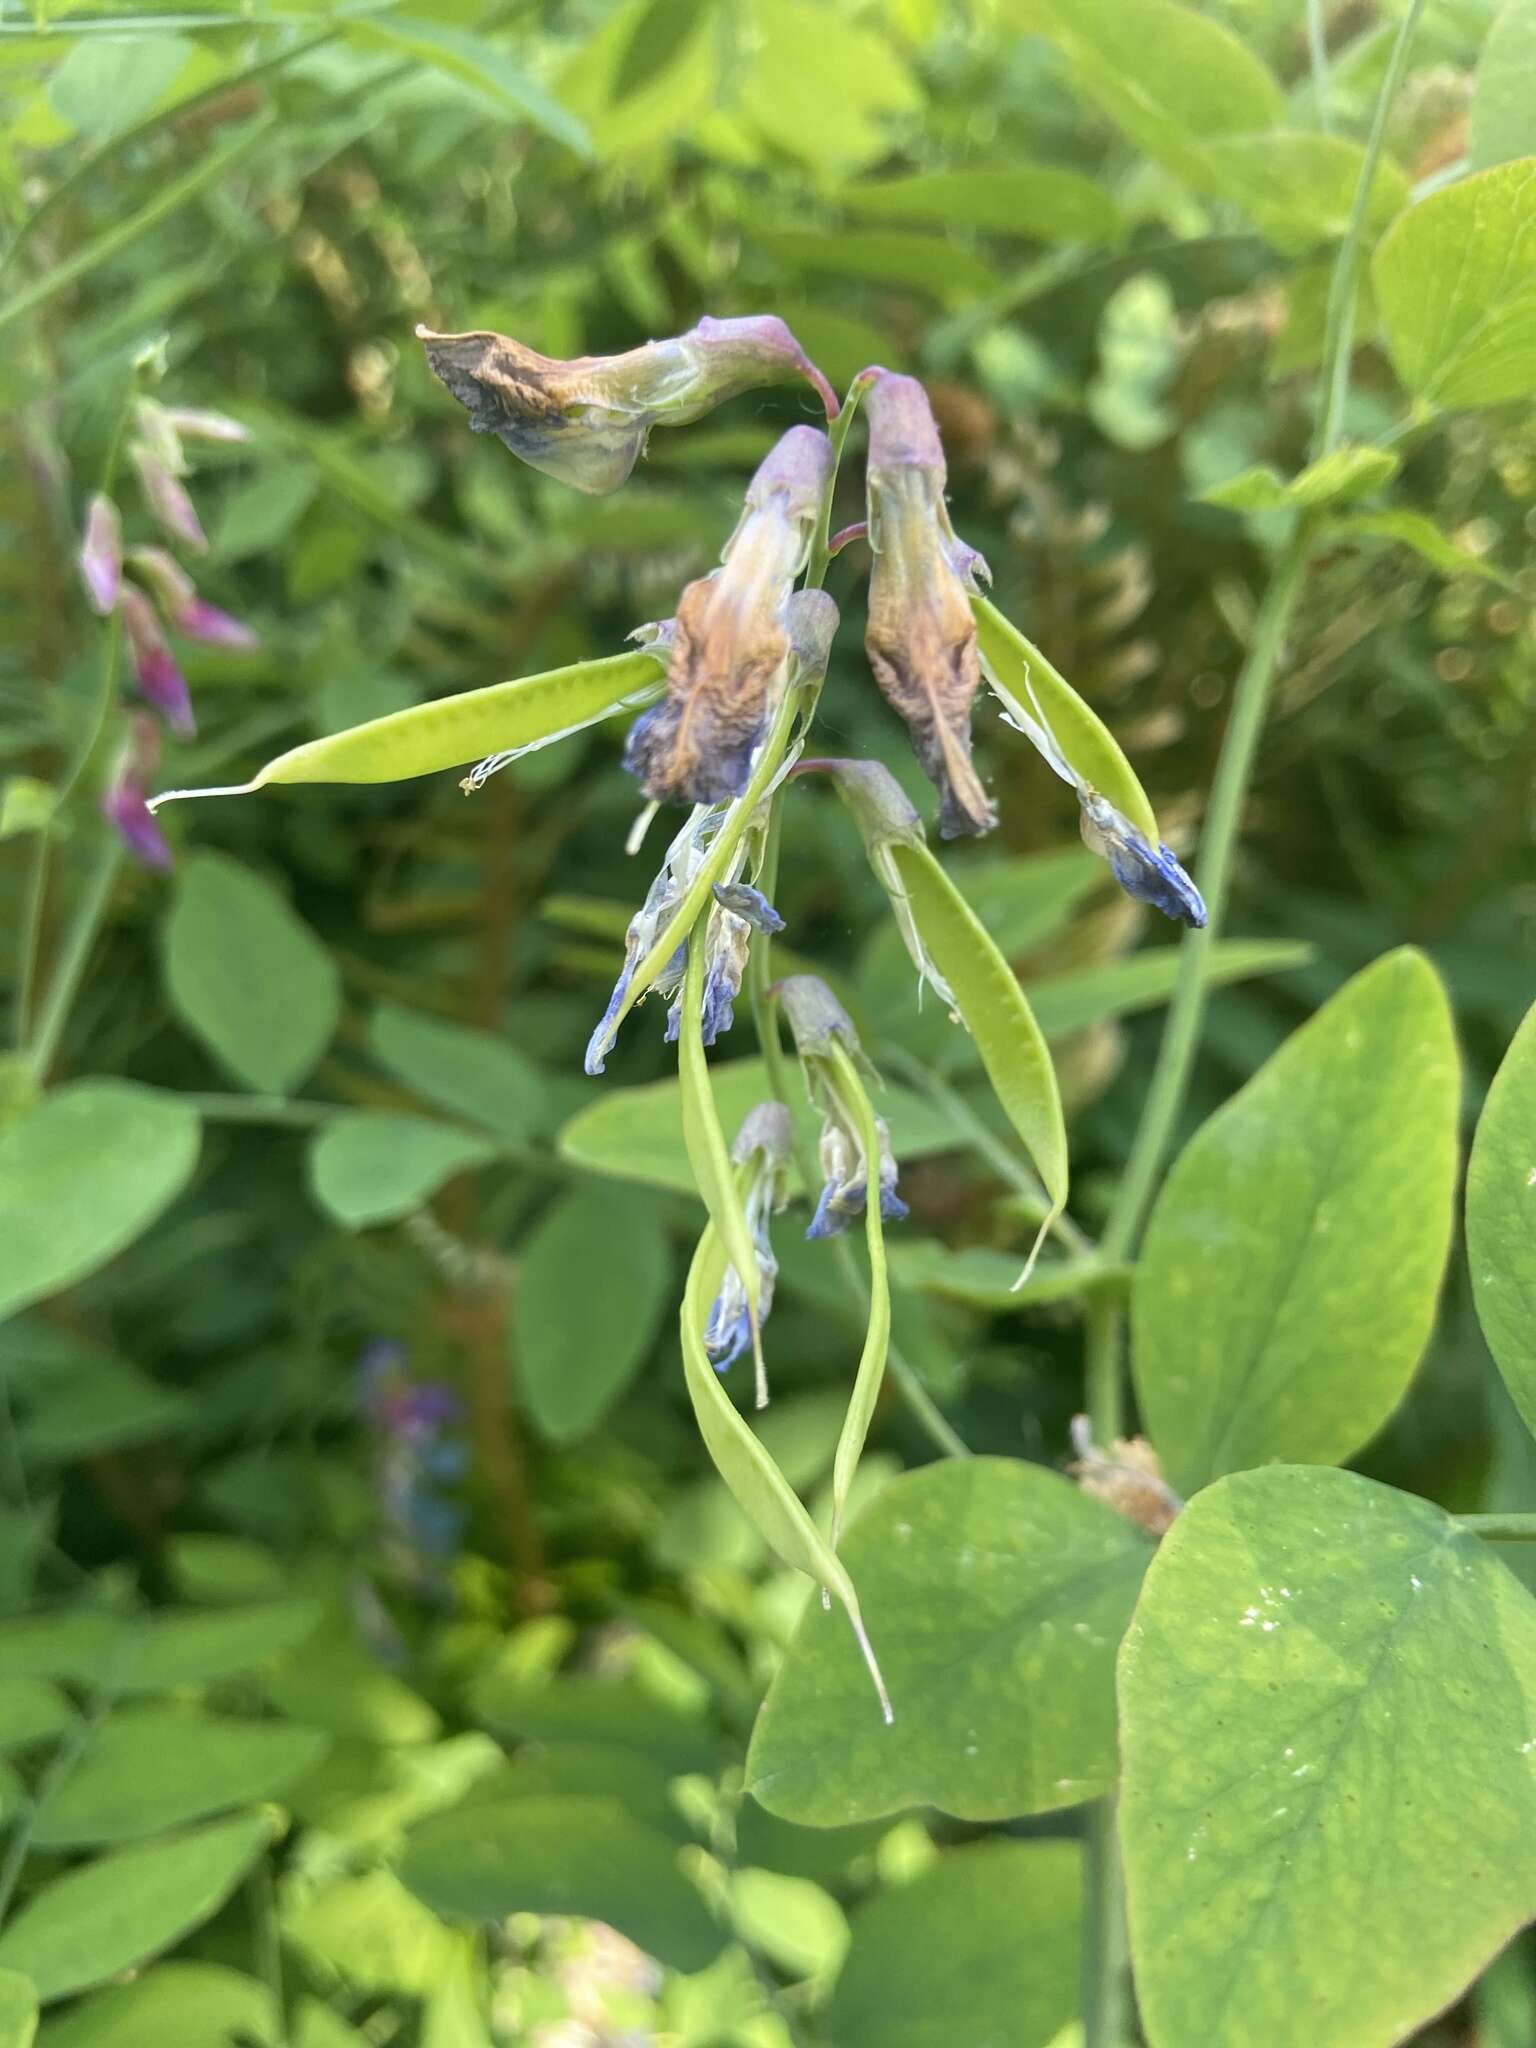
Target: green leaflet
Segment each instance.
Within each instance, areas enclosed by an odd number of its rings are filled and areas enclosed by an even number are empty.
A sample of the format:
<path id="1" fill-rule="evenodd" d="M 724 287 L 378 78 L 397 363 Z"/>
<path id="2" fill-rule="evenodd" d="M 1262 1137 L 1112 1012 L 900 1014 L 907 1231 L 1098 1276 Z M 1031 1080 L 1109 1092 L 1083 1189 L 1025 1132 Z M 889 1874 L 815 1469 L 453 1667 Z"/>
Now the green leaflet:
<path id="1" fill-rule="evenodd" d="M 906 892 L 908 907 L 924 946 L 950 987 L 963 1020 L 974 1041 L 995 1094 L 1029 1152 L 1058 1213 L 1066 1201 L 1069 1177 L 1066 1137 L 1060 1095 L 1047 1045 L 1016 977 L 987 932 L 927 847 L 892 841 L 885 850 Z"/>
<path id="2" fill-rule="evenodd" d="M 1061 676 L 1041 652 L 986 598 L 973 594 L 971 603 L 977 626 L 979 651 L 984 665 L 1026 712 L 1033 712 L 1032 693 L 1063 755 L 1075 770 L 1133 824 L 1154 847 L 1160 840 L 1156 817 L 1136 775 L 1112 734 L 1082 697 Z"/>
<path id="3" fill-rule="evenodd" d="M 1536 1009 L 1526 1015 L 1491 1086 L 1477 1126 L 1467 1175 L 1466 1228 L 1470 1271 L 1478 1316 L 1490 1348 L 1526 1426 L 1536 1430 Z"/>
<path id="4" fill-rule="evenodd" d="M 493 753 L 535 749 L 586 727 L 619 710 L 644 705 L 659 691 L 664 666 L 652 653 L 630 652 L 454 695 L 404 709 L 292 749 L 269 762 L 245 785 L 164 792 L 155 803 L 192 796 L 246 794 L 275 783 L 373 783 L 400 780 L 461 766 Z"/>
<path id="5" fill-rule="evenodd" d="M 834 1549 L 838 1548 L 849 1494 L 883 1382 L 890 1339 L 890 1293 L 880 1208 L 880 1147 L 873 1108 L 853 1060 L 841 1044 L 833 1042 L 829 1054 L 837 1089 L 858 1131 L 866 1175 L 865 1223 L 871 1282 L 869 1319 L 851 1397 L 834 1458 L 831 1540 Z"/>
<path id="6" fill-rule="evenodd" d="M 704 1350 L 702 1330 L 727 1260 L 712 1224 L 701 1238 L 690 1269 L 681 1313 L 681 1332 L 686 1386 L 707 1451 L 735 1500 L 777 1555 L 790 1566 L 804 1572 L 833 1593 L 844 1606 L 887 1722 L 895 1717 L 865 1629 L 854 1583 L 771 1458 L 731 1402 Z"/>
<path id="7" fill-rule="evenodd" d="M 768 1398 L 761 1344 L 758 1265 L 736 1175 L 711 1087 L 703 1045 L 701 1019 L 704 988 L 704 951 L 709 912 L 705 909 L 689 939 L 685 978 L 681 998 L 679 1037 L 679 1077 L 682 1124 L 689 1160 L 714 1230 L 743 1283 L 749 1307 L 757 1382 L 757 1407 L 766 1407 Z"/>

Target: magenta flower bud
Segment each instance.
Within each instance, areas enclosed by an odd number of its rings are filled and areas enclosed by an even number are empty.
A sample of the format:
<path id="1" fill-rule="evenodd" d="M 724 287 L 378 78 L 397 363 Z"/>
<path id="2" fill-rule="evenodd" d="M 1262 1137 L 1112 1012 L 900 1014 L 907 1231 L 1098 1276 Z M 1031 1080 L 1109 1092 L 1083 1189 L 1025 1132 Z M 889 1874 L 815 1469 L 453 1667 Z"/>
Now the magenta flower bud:
<path id="1" fill-rule="evenodd" d="M 114 828 L 133 857 L 143 865 L 162 872 L 171 868 L 172 851 L 161 827 L 148 809 L 149 792 L 160 752 L 159 734 L 153 720 L 142 712 L 131 718 L 128 741 L 118 758 L 100 804 L 102 814 Z"/>
<path id="2" fill-rule="evenodd" d="M 196 730 L 187 682 L 160 628 L 152 604 L 136 586 L 124 580 L 120 597 L 120 606 L 134 666 L 136 681 L 141 694 L 160 711 L 174 730 L 188 736 Z"/>
<path id="3" fill-rule="evenodd" d="M 552 360 L 492 330 L 443 335 L 421 326 L 416 329 L 434 373 L 468 411 L 473 431 L 492 432 L 528 464 L 588 494 L 605 495 L 626 482 L 655 425 L 681 425 L 697 419 L 722 401 L 759 386 L 802 376 L 817 390 L 829 420 L 837 415 L 837 399 L 784 322 L 772 315 L 727 320 L 705 319 L 683 336 L 655 341 L 617 356 Z"/>
<path id="4" fill-rule="evenodd" d="M 129 451 L 152 514 L 165 531 L 199 554 L 207 552 L 209 544 L 189 494 L 159 453 L 143 442 L 134 442 Z"/>
<path id="5" fill-rule="evenodd" d="M 92 607 L 102 617 L 116 609 L 122 570 L 121 522 L 117 508 L 110 498 L 99 493 L 92 498 L 89 506 L 78 561 L 81 574 Z"/>
<path id="6" fill-rule="evenodd" d="M 190 577 L 166 550 L 154 546 L 133 549 L 129 558 L 137 571 L 149 584 L 164 616 L 171 625 L 191 639 L 228 648 L 249 649 L 259 644 L 258 635 L 244 623 L 200 598 Z"/>
<path id="7" fill-rule="evenodd" d="M 250 442 L 251 431 L 240 422 L 215 411 L 193 408 L 163 408 L 163 415 L 171 431 L 180 438 L 215 443 L 235 444 Z"/>
<path id="8" fill-rule="evenodd" d="M 969 593 L 986 564 L 953 533 L 945 500 L 946 468 L 941 443 L 926 395 L 917 380 L 883 371 L 873 379 L 868 393 L 869 449 L 867 462 L 868 536 L 873 555 L 865 648 L 881 690 L 908 727 L 919 761 L 941 794 L 940 830 L 944 837 L 988 831 L 997 817 L 971 761 L 971 714 L 981 673 Z"/>
<path id="9" fill-rule="evenodd" d="M 625 761 L 651 799 L 711 803 L 739 795 L 748 781 L 755 748 L 787 685 L 792 657 L 799 653 L 792 625 L 794 583 L 806 561 L 832 465 L 831 443 L 820 430 L 798 425 L 784 435 L 761 464 L 746 493 L 743 514 L 723 552 L 721 569 L 688 585 L 680 595 L 669 651 L 666 698 L 635 723 L 626 746 Z"/>

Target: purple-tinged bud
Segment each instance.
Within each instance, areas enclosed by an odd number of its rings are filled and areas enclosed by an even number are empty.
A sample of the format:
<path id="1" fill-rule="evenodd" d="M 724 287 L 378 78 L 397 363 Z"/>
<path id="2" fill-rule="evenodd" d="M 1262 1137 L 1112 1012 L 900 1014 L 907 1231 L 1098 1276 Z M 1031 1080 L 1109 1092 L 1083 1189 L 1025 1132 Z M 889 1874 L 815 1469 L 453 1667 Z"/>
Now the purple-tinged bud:
<path id="1" fill-rule="evenodd" d="M 741 794 L 749 778 L 754 750 L 787 685 L 791 658 L 798 653 L 790 614 L 795 580 L 805 564 L 833 462 L 831 443 L 821 431 L 803 426 L 790 429 L 760 465 L 747 491 L 742 516 L 724 550 L 720 569 L 687 585 L 679 598 L 669 654 L 666 697 L 633 726 L 623 757 L 650 799 L 713 803 Z M 808 628 L 821 618 L 820 611 L 801 622 Z"/>
<path id="2" fill-rule="evenodd" d="M 243 424 L 216 411 L 194 408 L 173 407 L 160 409 L 171 431 L 180 439 L 226 444 L 242 444 L 251 441 L 251 431 Z"/>
<path id="3" fill-rule="evenodd" d="M 148 449 L 151 455 L 175 477 L 185 476 L 188 467 L 179 434 L 170 411 L 151 398 L 143 397 L 134 404 L 133 417 L 135 440 Z"/>
<path id="4" fill-rule="evenodd" d="M 251 649 L 259 644 L 258 636 L 249 626 L 200 598 L 190 577 L 163 548 L 144 547 L 131 550 L 130 561 L 141 576 L 148 582 L 167 621 L 186 636 L 203 643 L 236 649 Z"/>
<path id="5" fill-rule="evenodd" d="M 830 771 L 840 796 L 853 814 L 862 835 L 870 865 L 886 891 L 900 935 L 917 972 L 919 1001 L 926 982 L 952 1011 L 956 1007 L 953 992 L 927 950 L 911 906 L 911 902 L 891 850 L 896 843 L 921 848 L 927 845 L 921 819 L 892 773 L 880 762 L 856 760 L 828 760 L 798 763 L 801 772 L 814 767 Z"/>
<path id="6" fill-rule="evenodd" d="M 865 1156 L 860 1117 L 846 1091 L 859 1085 L 848 1064 L 878 1081 L 878 1074 L 865 1056 L 852 1020 L 820 977 L 801 975 L 784 978 L 771 989 L 788 1017 L 809 1093 L 822 1115 L 819 1155 L 824 1185 L 806 1237 L 817 1239 L 840 1234 L 850 1220 L 864 1213 L 872 1165 L 883 1219 L 898 1222 L 910 1212 L 897 1194 L 897 1168 L 884 1119 L 873 1116 L 879 1157 L 872 1163 Z"/>
<path id="7" fill-rule="evenodd" d="M 739 1169 L 744 1214 L 755 1253 L 759 1328 L 771 1311 L 778 1268 L 770 1237 L 770 1217 L 785 1205 L 794 1138 L 792 1121 L 784 1105 L 774 1102 L 757 1105 L 744 1119 L 730 1154 Z M 745 1287 L 735 1265 L 727 1266 L 704 1330 L 704 1346 L 716 1370 L 723 1373 L 752 1346 L 752 1317 Z"/>
<path id="8" fill-rule="evenodd" d="M 789 1023 L 800 1059 L 827 1058 L 838 1043 L 857 1061 L 863 1058 L 857 1031 L 846 1010 L 820 976 L 794 974 L 775 983 L 769 993 L 776 997 Z"/>
<path id="9" fill-rule="evenodd" d="M 165 531 L 199 554 L 207 552 L 209 544 L 189 494 L 159 453 L 143 442 L 135 442 L 129 451 L 151 512 Z"/>
<path id="10" fill-rule="evenodd" d="M 150 601 L 132 584 L 124 580 L 120 596 L 120 606 L 139 690 L 162 714 L 175 731 L 187 737 L 196 731 L 187 682 L 162 632 Z"/>
<path id="11" fill-rule="evenodd" d="M 110 498 L 98 492 L 90 501 L 78 559 L 79 567 L 92 608 L 101 616 L 109 615 L 117 606 L 122 568 L 121 520 L 117 508 Z"/>
<path id="12" fill-rule="evenodd" d="M 867 462 L 868 536 L 873 555 L 865 646 L 880 689 L 907 725 L 921 764 L 941 794 L 940 830 L 944 838 L 990 830 L 997 817 L 971 761 L 971 714 L 980 677 L 975 624 L 967 596 L 976 575 L 987 573 L 982 557 L 955 538 L 945 500 L 946 470 L 942 446 L 925 393 L 917 380 L 882 370 L 872 381 L 868 393 L 869 449 Z"/>
<path id="13" fill-rule="evenodd" d="M 839 409 L 830 387 L 781 319 L 766 315 L 727 320 L 703 319 L 690 332 L 610 357 L 583 357 L 565 361 L 546 358 L 513 339 L 488 330 L 443 335 L 418 325 L 431 369 L 469 413 L 472 430 L 492 432 L 528 464 L 588 494 L 605 495 L 626 482 L 654 425 L 686 425 L 723 401 L 762 385 L 804 376 L 816 389 L 830 421 Z"/>
<path id="14" fill-rule="evenodd" d="M 101 812 L 121 838 L 132 857 L 145 866 L 162 872 L 173 865 L 172 851 L 161 827 L 148 808 L 148 799 L 160 752 L 159 732 L 151 717 L 139 712 L 130 719 L 128 742 L 119 756 L 100 803 Z"/>

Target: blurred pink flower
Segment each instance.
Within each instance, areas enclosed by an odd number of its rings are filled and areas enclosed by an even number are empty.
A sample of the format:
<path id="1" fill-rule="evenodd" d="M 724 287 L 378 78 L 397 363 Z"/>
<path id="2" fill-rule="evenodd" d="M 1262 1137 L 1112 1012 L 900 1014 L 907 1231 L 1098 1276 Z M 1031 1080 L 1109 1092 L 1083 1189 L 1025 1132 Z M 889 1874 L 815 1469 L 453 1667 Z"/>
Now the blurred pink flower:
<path id="1" fill-rule="evenodd" d="M 132 549 L 130 559 L 136 570 L 149 584 L 164 616 L 174 628 L 197 641 L 229 648 L 248 649 L 259 644 L 257 634 L 249 626 L 199 597 L 193 581 L 167 551 L 154 546 Z"/>
<path id="2" fill-rule="evenodd" d="M 152 604 L 136 586 L 124 580 L 121 591 L 120 604 L 139 690 L 177 732 L 188 736 L 196 730 L 187 682 L 162 632 Z"/>
<path id="3" fill-rule="evenodd" d="M 149 788 L 159 759 L 160 739 L 154 720 L 139 712 L 131 718 L 128 738 L 99 804 L 103 815 L 117 832 L 132 856 L 143 865 L 161 872 L 170 869 L 174 859 L 164 832 L 148 809 Z"/>
<path id="4" fill-rule="evenodd" d="M 92 608 L 101 616 L 109 615 L 117 605 L 122 568 L 121 523 L 117 508 L 110 498 L 98 492 L 90 501 L 78 558 L 79 567 Z"/>
<path id="5" fill-rule="evenodd" d="M 150 508 L 155 518 L 165 531 L 199 554 L 207 552 L 209 544 L 189 494 L 157 449 L 142 441 L 135 441 L 128 449 Z"/>

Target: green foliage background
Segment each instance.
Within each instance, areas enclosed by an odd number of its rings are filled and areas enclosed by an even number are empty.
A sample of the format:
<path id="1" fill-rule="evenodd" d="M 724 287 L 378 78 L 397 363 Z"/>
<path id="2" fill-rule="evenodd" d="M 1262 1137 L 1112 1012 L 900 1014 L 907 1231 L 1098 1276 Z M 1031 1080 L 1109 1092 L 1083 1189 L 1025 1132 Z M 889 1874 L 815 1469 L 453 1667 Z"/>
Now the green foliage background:
<path id="1" fill-rule="evenodd" d="M 744 1793 L 752 1721 L 806 1597 L 731 1504 L 695 1437 L 674 1318 L 699 1223 L 657 1005 L 631 1019 L 601 1082 L 580 1069 L 650 867 L 622 850 L 637 804 L 613 720 L 516 764 L 466 800 L 449 774 L 380 788 L 299 788 L 165 812 L 176 872 L 119 874 L 48 1073 L 10 1062 L 0 1226 L 0 1695 L 0 1808 L 12 1918 L 0 1928 L 0 2044 L 26 2044 L 33 1981 L 46 2048 L 149 2042 L 449 2048 L 547 2040 L 573 2014 L 603 2043 L 1067 2043 L 1078 2008 L 1079 1803 L 1114 1776 L 1107 1658 L 1062 1677 L 1050 1617 L 1114 1652 L 1144 1564 L 1141 1536 L 1061 1483 L 1082 1359 L 1082 1286 L 1008 1294 L 1037 1209 L 965 1042 L 913 981 L 852 823 L 828 792 L 797 787 L 784 847 L 778 967 L 825 973 L 881 1066 L 913 1220 L 890 1236 L 896 1345 L 954 1431 L 987 1461 L 963 1482 L 979 1530 L 1012 1529 L 968 1594 L 1019 1656 L 942 1720 L 951 1636 L 895 1649 L 935 1702 L 903 1729 L 899 1784 L 812 1613 L 804 1668 L 833 1770 L 769 1717 L 752 1782 L 799 1772 L 804 1827 Z M 262 634 L 257 652 L 188 650 L 199 736 L 168 748 L 161 783 L 235 782 L 283 747 L 425 699 L 614 652 L 718 557 L 751 467 L 807 406 L 798 391 L 756 393 L 668 434 L 616 497 L 581 499 L 467 433 L 412 330 L 495 327 L 553 356 L 613 352 L 717 314 L 779 312 L 839 388 L 870 361 L 922 375 L 945 434 L 954 525 L 992 563 L 995 597 L 1116 729 L 1174 845 L 1188 851 L 1314 428 L 1328 279 L 1402 7 L 1313 7 L 1282 0 L 974 0 L 732 0 L 225 9 L 69 7 L 1 10 L 3 796 L 0 883 L 22 977 L 29 879 L 47 839 L 38 982 L 46 1002 L 95 868 L 102 639 L 72 559 L 132 381 L 250 428 L 189 480 L 212 544 L 198 584 Z M 1536 216 L 1513 195 L 1513 286 L 1469 275 L 1466 347 L 1413 331 L 1424 253 L 1363 268 L 1346 439 L 1392 450 L 1350 477 L 1300 596 L 1252 786 L 1185 1137 L 1357 970 L 1404 943 L 1425 949 L 1449 991 L 1474 1112 L 1532 997 Z M 1070 1118 L 1076 1222 L 1094 1235 L 1141 1111 L 1176 948 L 1077 845 L 1073 796 L 988 716 L 977 745 L 1001 827 L 944 862 L 1022 978 L 1054 1052 Z M 1139 1387 L 1179 1482 L 1278 1456 L 1340 1458 L 1459 1515 L 1528 1504 L 1536 1458 L 1489 1359 L 1455 1262 L 1423 1358 L 1374 1364 L 1363 1305 L 1360 1413 L 1214 1462 L 1178 1385 Z M 1366 252 L 1413 195 L 1536 152 L 1536 13 L 1447 0 L 1419 22 L 1366 223 Z M 787 1217 L 763 1439 L 800 1492 L 821 1506 L 864 1310 Z M 462 1403 L 465 1463 L 426 1482 L 459 1521 L 402 1514 L 392 1438 L 361 1391 L 359 1359 L 382 1339 Z M 817 745 L 886 761 L 928 816 L 931 797 L 864 664 L 858 548 L 828 578 L 843 611 Z M 859 1479 L 872 1609 L 910 1610 L 897 1538 L 932 1441 L 888 1393 Z M 1514 1950 L 1424 2040 L 1505 2048 L 1536 2040 L 1536 1991 Z M 1450 1129 L 1453 1068 L 1374 1107 L 1411 1183 Z M 1527 1881 L 1392 2030 L 1373 2007 L 1351 2041 L 1397 2040 L 1455 1994 L 1536 1899 Z M 1208 1685 L 1168 1548 L 1149 1582 L 1137 1654 L 1168 1631 Z M 1218 2018 L 1160 1987 L 1145 2012 L 1157 2048 L 1216 2041 Z M 1249 2039 L 1291 2041 L 1298 1983 L 1263 1966 Z M 1177 1541 L 1199 1550 L 1257 1474 L 1214 1488 Z M 764 1092 L 760 1072 L 715 1067 L 727 1128 Z M 1155 1379 L 1188 1310 L 1170 1296 L 1137 1364 Z M 1379 1252 L 1383 1289 L 1417 1242 L 1413 1215 Z M 1381 1010 L 1438 1000 L 1402 969 Z M 34 1110 L 37 1082 L 104 1078 Z M 1505 1372 L 1530 1414 L 1530 1344 Z M 1213 1126 L 1180 1175 L 1211 1175 Z M 745 1016 L 716 1058 L 753 1054 Z M 81 794 L 49 814 L 72 759 Z"/>

